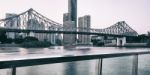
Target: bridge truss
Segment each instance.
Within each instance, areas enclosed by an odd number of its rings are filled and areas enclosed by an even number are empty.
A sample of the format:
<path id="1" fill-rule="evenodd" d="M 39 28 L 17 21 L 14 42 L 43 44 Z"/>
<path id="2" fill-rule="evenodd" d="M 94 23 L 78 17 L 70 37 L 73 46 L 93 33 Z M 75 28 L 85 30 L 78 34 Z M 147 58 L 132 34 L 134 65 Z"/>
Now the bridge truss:
<path id="1" fill-rule="evenodd" d="M 118 22 L 115 24 L 107 28 L 103 29 L 95 29 L 79 28 L 80 27 L 74 28 L 67 28 L 63 27 L 63 25 L 47 18 L 31 8 L 31 9 L 28 10 L 18 15 L 16 15 L 9 17 L 0 20 L 0 25 L 1 29 L 5 29 L 8 30 L 12 29 L 12 30 L 14 29 L 15 31 L 15 29 L 19 31 L 20 30 L 29 30 L 33 31 L 38 30 L 36 31 L 40 30 L 44 31 L 63 32 L 61 33 L 66 32 L 77 32 L 77 34 L 83 33 L 82 34 L 86 33 L 93 34 L 91 33 L 96 34 L 94 33 L 99 34 L 113 35 L 130 36 L 136 36 L 139 34 L 134 30 L 129 26 L 129 25 L 125 23 L 125 21 Z"/>

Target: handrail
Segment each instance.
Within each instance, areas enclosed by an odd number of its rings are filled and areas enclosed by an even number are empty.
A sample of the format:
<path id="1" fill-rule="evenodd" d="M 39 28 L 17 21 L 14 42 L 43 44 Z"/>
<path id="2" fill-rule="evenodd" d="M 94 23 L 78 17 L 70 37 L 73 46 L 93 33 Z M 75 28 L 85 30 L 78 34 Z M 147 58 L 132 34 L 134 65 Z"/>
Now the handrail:
<path id="1" fill-rule="evenodd" d="M 13 59 L 7 60 L 9 59 L 5 60 L 0 60 L 0 69 L 8 68 L 13 65 L 17 66 L 15 67 L 29 66 L 36 65 L 47 64 L 56 63 L 69 62 L 74 61 L 89 60 L 93 59 L 108 58 L 119 57 L 126 56 L 137 55 L 146 54 L 150 54 L 150 51 L 146 50 L 147 51 L 140 50 L 142 51 L 130 51 L 124 52 L 114 53 L 98 54 L 99 53 L 95 54 L 89 54 L 85 55 L 87 54 L 81 55 L 71 55 L 57 56 L 53 57 L 55 56 L 50 57 L 52 56 L 49 56 L 41 58 L 29 58 L 31 59 L 26 58 L 26 59 L 24 58 L 20 59 L 22 58 L 17 59 Z"/>
<path id="2" fill-rule="evenodd" d="M 6 59 L 0 60 L 0 69 L 11 68 L 12 68 L 12 75 L 16 75 L 16 67 L 21 67 L 28 66 L 39 65 L 46 64 L 57 63 L 68 62 L 77 61 L 86 60 L 99 59 L 99 66 L 97 67 L 99 67 L 98 71 L 99 69 L 98 75 L 102 75 L 102 63 L 104 58 L 110 58 L 119 57 L 130 56 L 134 56 L 133 62 L 133 66 L 132 66 L 133 68 L 132 75 L 137 75 L 138 71 L 138 55 L 146 54 L 150 54 L 150 51 L 148 50 L 142 50 L 136 51 L 132 50 L 134 51 L 127 51 L 107 53 L 91 53 L 90 55 L 90 53 L 78 55 L 70 55 L 58 56 L 60 55 L 56 56 L 51 56 L 51 55 L 44 57 L 39 57 L 41 58 L 36 57 L 26 58 L 13 59 L 9 58 L 11 59 Z"/>

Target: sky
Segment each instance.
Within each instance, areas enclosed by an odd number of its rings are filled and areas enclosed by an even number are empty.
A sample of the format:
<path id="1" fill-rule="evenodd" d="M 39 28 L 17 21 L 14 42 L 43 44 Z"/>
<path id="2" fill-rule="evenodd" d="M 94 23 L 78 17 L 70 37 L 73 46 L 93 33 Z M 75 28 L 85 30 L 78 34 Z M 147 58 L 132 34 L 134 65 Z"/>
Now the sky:
<path id="1" fill-rule="evenodd" d="M 140 34 L 146 34 L 148 30 L 149 32 L 150 30 L 150 0 L 78 0 L 78 17 L 86 15 L 91 15 L 91 27 L 94 28 L 99 29 L 108 27 L 118 22 L 119 21 L 125 21 L 126 23 Z M 68 11 L 68 0 L 0 0 L 0 19 L 4 18 L 5 17 L 5 13 L 14 13 L 18 14 L 32 8 L 43 15 L 52 20 L 58 22 L 62 24 L 63 22 L 63 13 L 69 12 Z"/>

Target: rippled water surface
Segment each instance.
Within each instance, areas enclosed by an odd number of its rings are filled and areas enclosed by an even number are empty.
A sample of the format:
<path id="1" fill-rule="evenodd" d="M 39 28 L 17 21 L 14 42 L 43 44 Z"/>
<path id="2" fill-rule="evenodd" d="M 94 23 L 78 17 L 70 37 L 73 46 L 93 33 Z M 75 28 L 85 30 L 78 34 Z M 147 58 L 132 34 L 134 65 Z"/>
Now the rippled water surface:
<path id="1" fill-rule="evenodd" d="M 0 61 L 4 60 L 16 59 L 24 58 L 25 59 L 29 59 L 34 57 L 37 58 L 51 56 L 51 57 L 56 56 L 65 56 L 70 55 L 75 56 L 87 54 L 102 54 L 119 52 L 130 51 L 149 50 L 150 50 L 150 48 L 124 48 L 106 47 L 79 47 L 66 49 L 63 47 L 58 47 L 40 48 L 32 48 L 24 49 L 26 48 L 21 48 L 15 47 L 17 48 L 7 47 L 2 47 L 4 48 L 0 48 Z M 98 63 L 99 59 L 95 59 L 93 60 L 89 60 L 73 62 L 68 62 L 52 64 L 39 65 L 35 66 L 22 67 L 18 67 L 17 70 L 17 75 L 97 75 L 98 69 Z M 134 56 L 127 56 L 123 57 L 107 58 L 103 59 L 103 67 L 102 74 L 105 75 L 132 75 L 133 57 Z M 150 75 L 150 58 L 149 60 L 150 54 L 146 54 L 144 55 L 140 55 L 139 58 L 139 63 L 138 67 L 139 67 L 138 71 L 138 75 Z M 11 75 L 11 70 L 9 69 L 1 69 L 0 71 L 0 75 Z"/>

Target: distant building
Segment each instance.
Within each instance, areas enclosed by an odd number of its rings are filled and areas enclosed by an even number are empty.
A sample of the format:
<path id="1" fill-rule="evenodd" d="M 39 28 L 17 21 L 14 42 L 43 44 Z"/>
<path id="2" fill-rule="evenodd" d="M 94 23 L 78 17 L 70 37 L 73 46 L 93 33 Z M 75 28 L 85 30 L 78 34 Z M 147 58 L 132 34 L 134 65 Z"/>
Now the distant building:
<path id="1" fill-rule="evenodd" d="M 29 19 L 27 23 L 27 25 L 26 29 L 31 30 L 45 30 L 45 27 L 43 23 L 39 23 L 36 19 Z M 35 33 L 33 34 L 32 32 L 32 36 L 37 37 L 35 38 L 39 38 L 37 39 L 42 41 L 46 39 L 46 34 L 44 33 Z M 29 36 L 31 35 L 26 35 Z"/>
<path id="2" fill-rule="evenodd" d="M 63 26 L 64 30 L 73 31 L 71 30 L 76 31 L 78 30 L 76 30 L 77 26 L 77 0 L 68 0 L 68 13 L 65 13 L 63 16 Z M 67 44 L 71 45 L 76 44 L 76 40 L 77 40 L 76 34 L 63 34 L 63 45 L 69 45 Z"/>
<path id="3" fill-rule="evenodd" d="M 55 45 L 56 43 L 56 39 L 61 37 L 61 35 L 60 34 L 56 35 L 55 33 L 34 33 L 34 37 L 38 38 L 38 40 L 43 41 L 48 41 Z M 44 23 L 41 22 L 40 24 L 37 20 L 33 19 L 30 19 L 27 24 L 28 24 L 26 28 L 26 29 L 37 30 L 54 30 L 55 28 L 53 25 L 48 27 L 47 29 L 44 24 Z M 32 35 L 33 37 L 33 32 Z"/>
<path id="4" fill-rule="evenodd" d="M 76 23 L 72 26 L 75 27 L 77 27 L 77 0 L 68 0 L 68 13 L 70 13 L 69 16 L 72 22 L 73 21 Z"/>
<path id="5" fill-rule="evenodd" d="M 67 21 L 71 21 L 70 13 L 64 13 L 63 16 L 63 22 Z"/>
<path id="6" fill-rule="evenodd" d="M 76 39 L 76 34 L 63 34 L 63 45 L 75 45 L 76 44 L 76 40 L 75 37 Z M 71 25 L 74 25 L 75 24 L 74 21 L 65 21 L 63 24 L 63 25 L 65 29 L 65 30 L 69 31 L 73 31 L 73 29 Z"/>
<path id="7" fill-rule="evenodd" d="M 75 22 L 73 21 L 71 21 L 70 17 L 70 13 L 65 13 L 63 16 L 63 26 L 64 30 L 68 31 L 72 31 L 72 30 L 76 31 L 74 28 L 74 26 Z M 76 34 L 63 34 L 63 45 L 69 45 L 67 44 L 71 45 L 76 44 Z"/>
<path id="8" fill-rule="evenodd" d="M 10 19 L 9 20 L 5 22 L 4 27 L 7 28 L 11 28 L 18 29 L 19 27 L 20 19 L 16 18 L 12 18 L 15 16 L 17 16 L 17 14 L 11 13 L 6 13 L 6 18 Z M 18 35 L 18 33 L 12 32 L 8 32 L 6 33 L 7 37 L 8 38 L 12 38 L 13 39 L 17 37 Z"/>
<path id="9" fill-rule="evenodd" d="M 90 32 L 91 22 L 91 17 L 89 15 L 85 15 L 87 16 L 79 17 L 78 22 L 79 32 Z M 90 35 L 83 35 L 79 34 L 78 37 L 78 43 L 81 44 L 90 44 L 91 40 L 91 39 Z"/>
<path id="10" fill-rule="evenodd" d="M 46 37 L 47 41 L 49 41 L 53 44 L 55 45 L 56 43 L 56 39 L 57 37 L 55 33 L 49 33 L 51 34 L 47 34 L 47 39 Z M 49 29 L 47 30 L 54 30 L 54 27 L 52 26 L 47 28 Z"/>
<path id="11" fill-rule="evenodd" d="M 73 23 L 72 26 L 73 28 L 77 28 L 77 0 L 68 0 L 68 11 L 69 15 L 68 13 L 69 17 L 70 20 L 68 21 L 74 21 L 74 25 Z M 74 37 L 76 41 L 77 39 L 77 34 L 74 34 Z M 77 31 L 76 29 L 75 31 Z"/>

